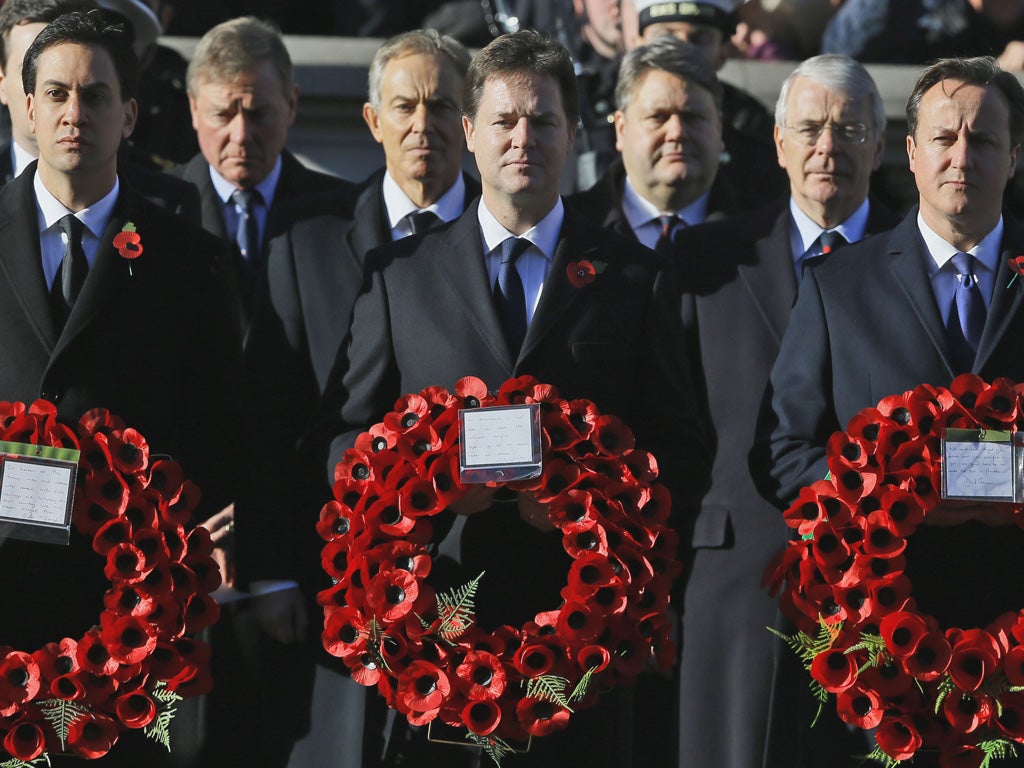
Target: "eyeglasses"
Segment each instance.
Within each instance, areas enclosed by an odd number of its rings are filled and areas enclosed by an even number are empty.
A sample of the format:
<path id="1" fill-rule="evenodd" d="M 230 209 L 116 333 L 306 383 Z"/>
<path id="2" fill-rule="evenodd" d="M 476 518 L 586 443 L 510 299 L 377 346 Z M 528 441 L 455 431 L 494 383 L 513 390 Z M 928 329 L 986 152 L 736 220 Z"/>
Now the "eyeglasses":
<path id="1" fill-rule="evenodd" d="M 787 129 L 793 131 L 799 140 L 808 146 L 815 146 L 826 128 L 830 128 L 835 139 L 846 144 L 863 144 L 866 140 L 868 129 L 866 125 L 860 122 L 842 123 L 806 121 L 794 126 L 786 125 Z"/>

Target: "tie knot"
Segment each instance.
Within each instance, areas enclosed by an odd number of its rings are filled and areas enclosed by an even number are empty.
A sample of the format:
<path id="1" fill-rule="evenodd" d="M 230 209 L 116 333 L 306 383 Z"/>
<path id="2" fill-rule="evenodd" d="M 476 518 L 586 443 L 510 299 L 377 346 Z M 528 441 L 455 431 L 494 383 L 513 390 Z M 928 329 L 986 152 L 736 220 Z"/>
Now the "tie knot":
<path id="1" fill-rule="evenodd" d="M 250 214 L 253 210 L 254 206 L 262 202 L 262 196 L 258 190 L 254 189 L 239 189 L 232 193 L 232 202 L 245 213 Z"/>
<path id="2" fill-rule="evenodd" d="M 62 230 L 65 234 L 70 242 L 77 243 L 81 242 L 84 229 L 84 224 L 77 217 L 72 214 L 67 214 L 59 220 L 59 224 Z"/>
<path id="3" fill-rule="evenodd" d="M 501 263 L 515 265 L 518 259 L 531 245 L 531 241 L 524 238 L 510 237 L 501 243 Z"/>
<path id="4" fill-rule="evenodd" d="M 406 218 L 409 223 L 412 234 L 416 234 L 426 231 L 441 221 L 440 217 L 432 211 L 426 210 L 415 211 L 407 215 Z"/>
<path id="5" fill-rule="evenodd" d="M 665 214 L 658 217 L 661 228 L 661 236 L 664 238 L 668 238 L 671 234 L 675 226 L 681 222 L 681 218 L 674 214 Z"/>
<path id="6" fill-rule="evenodd" d="M 974 257 L 968 253 L 958 252 L 951 259 L 953 265 L 959 275 L 965 277 L 973 275 L 973 267 Z"/>
<path id="7" fill-rule="evenodd" d="M 839 232 L 835 230 L 828 230 L 821 233 L 819 237 L 819 242 L 822 254 L 828 254 L 840 247 L 847 244 L 845 237 Z"/>

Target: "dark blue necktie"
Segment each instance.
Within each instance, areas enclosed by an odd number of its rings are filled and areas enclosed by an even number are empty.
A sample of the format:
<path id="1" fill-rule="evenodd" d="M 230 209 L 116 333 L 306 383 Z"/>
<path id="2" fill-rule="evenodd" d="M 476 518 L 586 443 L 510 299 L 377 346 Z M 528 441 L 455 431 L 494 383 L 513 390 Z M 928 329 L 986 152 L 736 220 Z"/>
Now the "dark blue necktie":
<path id="1" fill-rule="evenodd" d="M 677 225 L 683 224 L 682 219 L 674 214 L 666 214 L 659 217 L 659 222 L 661 229 L 660 234 L 654 249 L 658 254 L 667 257 L 671 252 L 672 246 L 674 239 L 674 230 Z"/>
<path id="2" fill-rule="evenodd" d="M 516 267 L 516 262 L 522 254 L 532 244 L 529 240 L 511 237 L 501 243 L 501 259 L 494 291 L 494 300 L 498 315 L 501 321 L 503 333 L 513 357 L 517 356 L 525 337 L 527 325 L 525 294 L 522 281 Z"/>
<path id="3" fill-rule="evenodd" d="M 410 230 L 413 235 L 426 231 L 441 222 L 440 217 L 432 211 L 426 210 L 412 212 L 405 217 L 409 221 Z"/>
<path id="4" fill-rule="evenodd" d="M 801 261 L 801 277 L 805 274 L 808 269 L 821 263 L 833 252 L 849 243 L 846 239 L 838 230 L 826 230 L 821 233 L 816 241 L 817 247 L 813 244 Z"/>
<path id="5" fill-rule="evenodd" d="M 971 372 L 975 357 L 984 326 L 987 312 L 977 279 L 973 272 L 974 259 L 970 254 L 958 253 L 951 260 L 958 275 L 958 283 L 951 308 L 947 325 L 947 336 L 957 373 Z"/>
<path id="6" fill-rule="evenodd" d="M 256 265 L 260 257 L 260 244 L 258 220 L 256 214 L 256 205 L 263 199 L 257 190 L 241 189 L 235 191 L 231 197 L 239 212 L 238 225 L 235 239 L 244 261 L 252 268 Z"/>

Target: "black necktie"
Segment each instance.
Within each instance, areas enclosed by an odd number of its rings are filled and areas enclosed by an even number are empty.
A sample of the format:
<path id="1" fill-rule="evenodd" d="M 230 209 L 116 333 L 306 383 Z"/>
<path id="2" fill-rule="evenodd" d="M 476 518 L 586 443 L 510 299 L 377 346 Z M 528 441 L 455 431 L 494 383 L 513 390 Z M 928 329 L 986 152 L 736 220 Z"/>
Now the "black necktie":
<path id="1" fill-rule="evenodd" d="M 71 213 L 59 220 L 60 226 L 66 237 L 65 251 L 51 288 L 51 299 L 59 326 L 63 327 L 80 293 L 88 272 L 88 265 L 82 245 L 83 223 Z"/>
<path id="2" fill-rule="evenodd" d="M 680 224 L 685 224 L 679 216 L 666 214 L 659 217 L 661 232 L 655 246 L 655 251 L 662 256 L 669 256 L 673 242 L 673 232 L 676 226 Z"/>
<path id="3" fill-rule="evenodd" d="M 494 291 L 494 301 L 501 322 L 504 335 L 510 351 L 515 358 L 522 346 L 527 327 L 525 294 L 522 281 L 516 267 L 516 262 L 522 254 L 531 244 L 529 240 L 511 237 L 501 243 L 501 259 Z"/>
<path id="4" fill-rule="evenodd" d="M 984 326 L 987 312 L 977 279 L 973 272 L 974 258 L 970 254 L 958 253 L 950 260 L 958 275 L 958 283 L 951 308 L 947 325 L 947 336 L 958 373 L 968 372 L 972 370 L 975 356 Z"/>
<path id="5" fill-rule="evenodd" d="M 827 230 L 820 234 L 816 241 L 809 250 L 809 254 L 801 260 L 801 275 L 805 274 L 807 269 L 823 262 L 833 252 L 848 244 L 844 236 L 837 230 Z"/>
<path id="6" fill-rule="evenodd" d="M 441 221 L 440 217 L 434 212 L 427 210 L 412 212 L 406 216 L 408 222 L 413 235 L 426 231 L 436 225 Z"/>

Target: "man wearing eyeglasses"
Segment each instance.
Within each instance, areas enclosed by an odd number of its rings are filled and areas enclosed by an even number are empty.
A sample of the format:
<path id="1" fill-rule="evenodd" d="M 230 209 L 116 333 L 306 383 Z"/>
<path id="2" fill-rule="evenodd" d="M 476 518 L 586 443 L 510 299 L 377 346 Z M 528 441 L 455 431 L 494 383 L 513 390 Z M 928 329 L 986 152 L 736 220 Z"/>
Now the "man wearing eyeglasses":
<path id="1" fill-rule="evenodd" d="M 882 157 L 886 117 L 875 84 L 861 64 L 842 56 L 822 56 L 801 64 L 784 84 L 776 109 L 775 139 L 779 163 L 789 175 L 790 196 L 757 211 L 683 230 L 675 241 L 682 274 L 687 280 L 681 306 L 698 393 L 710 418 L 716 445 L 711 487 L 703 497 L 690 539 L 694 555 L 686 590 L 680 673 L 679 764 L 694 768 L 747 768 L 761 765 L 769 728 L 792 708 L 773 703 L 773 645 L 766 628 L 776 622 L 776 603 L 759 585 L 764 568 L 786 542 L 788 532 L 777 509 L 761 497 L 747 468 L 765 386 L 786 327 L 805 261 L 819 259 L 837 234 L 852 242 L 896 224 L 896 217 L 868 199 L 869 176 Z M 778 723 L 783 738 L 810 724 L 813 712 L 802 719 L 802 713 Z M 796 685 L 795 696 L 806 695 L 805 675 L 798 665 L 785 673 Z"/>

